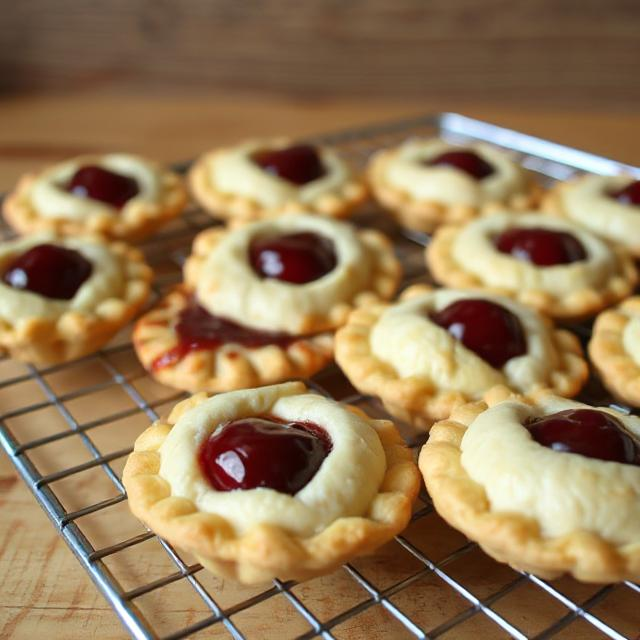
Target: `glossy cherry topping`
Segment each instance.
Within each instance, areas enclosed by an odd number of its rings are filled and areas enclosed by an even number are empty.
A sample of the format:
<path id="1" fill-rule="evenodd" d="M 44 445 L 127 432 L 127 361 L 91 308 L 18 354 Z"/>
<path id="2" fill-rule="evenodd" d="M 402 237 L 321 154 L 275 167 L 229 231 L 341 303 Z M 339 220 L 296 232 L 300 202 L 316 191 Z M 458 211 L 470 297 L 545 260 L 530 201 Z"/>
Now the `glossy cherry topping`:
<path id="1" fill-rule="evenodd" d="M 623 204 L 640 206 L 640 181 L 634 181 L 618 191 L 610 192 L 609 195 Z"/>
<path id="2" fill-rule="evenodd" d="M 331 441 L 325 431 L 316 424 L 308 422 L 287 422 L 271 416 L 262 416 L 235 420 L 226 424 L 206 440 L 200 450 L 199 457 L 200 468 L 214 489 L 218 491 L 246 490 L 262 487 L 293 495 L 302 489 L 314 476 L 331 449 Z"/>
<path id="3" fill-rule="evenodd" d="M 592 409 L 570 409 L 539 418 L 532 419 L 525 424 L 532 436 L 539 444 L 560 452 L 576 453 L 591 458 L 629 464 L 640 465 L 640 460 L 638 446 L 615 417 L 605 412 Z"/>
<path id="4" fill-rule="evenodd" d="M 519 319 L 506 308 L 485 299 L 461 299 L 430 316 L 431 320 L 447 330 L 450 334 L 492 366 L 499 369 L 510 359 L 525 354 L 527 350 L 526 338 Z"/>
<path id="5" fill-rule="evenodd" d="M 129 200 L 139 193 L 138 183 L 133 178 L 115 173 L 100 166 L 88 165 L 78 169 L 69 182 L 67 190 L 77 196 L 101 201 L 119 209 Z"/>
<path id="6" fill-rule="evenodd" d="M 252 161 L 270 173 L 297 185 L 302 185 L 322 177 L 327 172 L 316 149 L 310 145 L 296 145 L 288 148 L 273 150 L 266 149 L 254 152 L 251 157 Z"/>
<path id="7" fill-rule="evenodd" d="M 179 361 L 192 351 L 214 349 L 224 344 L 236 343 L 252 349 L 271 344 L 285 346 L 296 340 L 296 337 L 285 333 L 260 331 L 252 329 L 223 318 L 209 314 L 204 308 L 193 302 L 181 312 L 175 329 L 179 342 L 175 347 L 158 357 L 152 364 L 152 369 L 157 370 L 174 364 Z"/>
<path id="8" fill-rule="evenodd" d="M 520 228 L 516 227 L 505 231 L 495 239 L 495 246 L 500 252 L 508 254 L 519 260 L 533 263 L 539 266 L 550 266 L 570 263 L 586 259 L 587 255 L 583 246 L 577 238 L 571 234 L 563 231 L 557 231 L 541 227 Z"/>
<path id="9" fill-rule="evenodd" d="M 304 284 L 318 279 L 330 272 L 336 265 L 336 259 L 333 242 L 327 238 L 312 232 L 298 232 L 274 237 L 258 238 L 252 241 L 249 248 L 249 258 L 254 271 L 261 276 L 267 278 L 273 278 L 295 284 Z"/>
<path id="10" fill-rule="evenodd" d="M 431 166 L 444 165 L 451 166 L 464 172 L 477 180 L 481 180 L 493 174 L 494 170 L 493 166 L 473 151 L 465 149 L 458 149 L 460 150 L 447 151 L 428 161 L 427 164 Z"/>
<path id="11" fill-rule="evenodd" d="M 68 300 L 74 297 L 79 288 L 90 276 L 93 268 L 91 263 L 80 253 L 74 250 L 51 244 L 42 244 L 33 247 L 15 259 L 3 274 L 3 282 L 16 289 L 27 290 L 49 298 Z"/>

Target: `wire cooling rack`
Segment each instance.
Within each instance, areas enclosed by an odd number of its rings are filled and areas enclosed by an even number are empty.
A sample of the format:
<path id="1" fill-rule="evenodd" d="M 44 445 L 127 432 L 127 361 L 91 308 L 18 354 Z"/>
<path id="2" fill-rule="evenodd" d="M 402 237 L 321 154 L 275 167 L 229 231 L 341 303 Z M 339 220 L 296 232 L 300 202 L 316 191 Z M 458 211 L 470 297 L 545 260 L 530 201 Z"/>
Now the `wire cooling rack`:
<path id="1" fill-rule="evenodd" d="M 640 638 L 640 586 L 633 583 L 603 586 L 580 584 L 566 577 L 551 583 L 496 563 L 438 517 L 423 490 L 410 525 L 404 533 L 369 558 L 358 559 L 331 575 L 300 583 L 276 581 L 260 588 L 240 586 L 214 578 L 190 558 L 144 528 L 128 511 L 120 473 L 134 438 L 184 395 L 154 382 L 138 364 L 126 331 L 100 353 L 63 365 L 41 368 L 0 359 L 0 441 L 9 458 L 76 557 L 134 638 L 353 638 L 357 639 L 418 638 Z M 320 136 L 313 140 L 335 145 L 351 160 L 361 165 L 374 150 L 396 143 L 411 135 L 440 135 L 456 143 L 482 139 L 507 149 L 544 182 L 567 178 L 580 171 L 612 174 L 624 170 L 640 176 L 640 169 L 454 114 L 444 114 Z M 156 273 L 155 296 L 180 280 L 180 268 L 196 232 L 212 223 L 209 217 L 193 208 L 182 219 L 141 247 Z M 426 236 L 401 233 L 374 208 L 357 221 L 382 227 L 395 239 L 399 256 L 405 266 L 406 283 L 426 279 L 421 253 Z M 355 393 L 334 365 L 307 382 L 321 393 L 360 406 L 373 415 L 386 415 L 376 400 Z M 406 425 L 400 425 L 404 436 L 417 449 L 425 440 Z M 596 384 L 588 392 L 592 402 L 609 402 Z M 11 235 L 7 228 L 1 228 L 4 239 Z"/>

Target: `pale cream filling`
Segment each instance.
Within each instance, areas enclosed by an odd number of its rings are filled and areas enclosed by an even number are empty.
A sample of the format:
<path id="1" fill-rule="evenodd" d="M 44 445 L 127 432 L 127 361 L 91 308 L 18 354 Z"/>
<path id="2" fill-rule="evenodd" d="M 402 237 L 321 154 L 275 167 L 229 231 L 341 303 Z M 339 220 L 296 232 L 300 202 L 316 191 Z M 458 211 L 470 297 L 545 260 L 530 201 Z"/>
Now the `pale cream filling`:
<path id="1" fill-rule="evenodd" d="M 441 289 L 399 303 L 386 310 L 372 329 L 370 339 L 372 353 L 379 359 L 393 367 L 400 377 L 406 378 L 414 376 L 429 379 L 438 389 L 457 391 L 478 399 L 489 387 L 503 383 L 522 391 L 547 382 L 558 362 L 558 356 L 551 342 L 547 328 L 535 312 L 504 297 L 481 294 L 476 292 Z M 519 319 L 524 332 L 527 346 L 526 354 L 512 358 L 498 371 L 451 335 L 448 331 L 429 320 L 429 313 L 440 311 L 456 301 L 470 298 L 480 298 L 489 300 L 507 309 Z"/>
<path id="2" fill-rule="evenodd" d="M 403 144 L 387 164 L 385 179 L 392 185 L 410 194 L 414 199 L 434 201 L 449 205 L 464 205 L 476 207 L 489 202 L 504 201 L 510 196 L 523 190 L 525 184 L 524 171 L 505 154 L 493 147 L 480 143 L 465 145 L 465 149 L 472 150 L 494 167 L 494 173 L 481 180 L 477 180 L 461 170 L 447 166 L 429 166 L 424 163 L 447 151 L 456 150 L 457 147 L 438 139 L 423 140 L 413 139 Z"/>
<path id="3" fill-rule="evenodd" d="M 94 243 L 89 238 L 56 238 L 50 234 L 43 233 L 0 244 L 0 273 L 4 274 L 11 262 L 34 246 L 45 243 L 50 243 L 76 250 L 92 263 L 93 269 L 88 279 L 82 284 L 73 298 L 69 300 L 60 300 L 48 298 L 32 292 L 11 287 L 0 280 L 0 318 L 11 325 L 17 325 L 22 321 L 36 317 L 45 318 L 56 318 L 68 311 L 92 311 L 101 301 L 114 297 L 120 297 L 124 284 L 125 277 L 121 261 L 111 253 L 106 245 Z"/>
<path id="4" fill-rule="evenodd" d="M 640 247 L 640 207 L 621 203 L 607 194 L 620 190 L 634 180 L 628 176 L 610 176 L 588 175 L 568 184 L 560 192 L 566 213 L 571 218 L 599 235 L 628 247 Z"/>
<path id="5" fill-rule="evenodd" d="M 81 219 L 94 215 L 106 215 L 113 216 L 122 215 L 128 207 L 144 202 L 155 202 L 158 197 L 160 186 L 159 174 L 149 164 L 139 157 L 123 154 L 110 154 L 99 156 L 83 156 L 54 166 L 42 172 L 32 184 L 28 194 L 37 213 L 45 217 L 67 219 Z M 66 191 L 66 186 L 79 168 L 88 165 L 96 165 L 134 179 L 138 184 L 139 193 L 127 202 L 121 211 L 104 202 L 74 195 Z"/>
<path id="6" fill-rule="evenodd" d="M 587 231 L 565 221 L 532 213 L 519 215 L 515 221 L 511 213 L 493 215 L 478 219 L 468 224 L 457 234 L 452 247 L 453 258 L 468 272 L 478 277 L 485 286 L 498 287 L 511 291 L 540 290 L 561 298 L 579 290 L 604 286 L 617 267 L 615 256 L 609 247 L 601 240 Z M 586 259 L 567 264 L 543 267 L 514 258 L 509 254 L 501 253 L 494 245 L 494 239 L 510 227 L 542 227 L 547 229 L 567 232 L 577 238 L 584 248 L 587 255 Z"/>
<path id="7" fill-rule="evenodd" d="M 297 334 L 303 329 L 305 319 L 311 316 L 325 316 L 334 305 L 343 302 L 349 303 L 358 292 L 364 289 L 370 278 L 371 258 L 352 227 L 344 223 L 309 215 L 295 214 L 245 226 L 227 234 L 206 258 L 196 290 L 197 299 L 210 313 L 223 316 L 258 329 L 280 331 Z M 335 268 L 319 279 L 303 284 L 294 284 L 271 278 L 261 278 L 253 269 L 249 261 L 249 246 L 253 238 L 274 236 L 303 231 L 314 232 L 332 241 L 337 261 Z"/>
<path id="8" fill-rule="evenodd" d="M 211 183 L 218 191 L 232 195 L 243 196 L 256 202 L 265 207 L 277 207 L 292 202 L 310 204 L 322 195 L 339 190 L 349 177 L 349 171 L 345 162 L 333 151 L 321 147 L 317 149 L 326 171 L 325 175 L 304 185 L 299 186 L 267 172 L 251 160 L 251 153 L 264 149 L 277 149 L 289 147 L 292 143 L 286 139 L 250 141 L 214 154 L 209 162 L 209 178 Z"/>
<path id="9" fill-rule="evenodd" d="M 386 457 L 377 433 L 367 422 L 335 402 L 314 394 L 295 395 L 300 386 L 290 383 L 216 395 L 184 414 L 175 425 L 160 448 L 161 464 L 159 473 L 171 486 L 172 495 L 186 498 L 194 502 L 201 511 L 220 515 L 231 523 L 237 533 L 243 533 L 257 525 L 268 524 L 279 526 L 298 535 L 309 536 L 318 533 L 340 517 L 364 515 L 378 491 L 386 470 Z M 197 462 L 199 447 L 220 425 L 236 419 L 259 415 L 272 415 L 288 421 L 310 421 L 325 429 L 332 441 L 332 449 L 310 482 L 293 496 L 265 488 L 217 492 L 205 478 Z M 280 462 L 273 459 L 274 466 Z"/>
<path id="10" fill-rule="evenodd" d="M 470 477 L 484 488 L 494 513 L 518 513 L 536 520 L 544 537 L 562 536 L 580 530 L 595 533 L 616 544 L 637 544 L 640 540 L 640 467 L 588 458 L 582 455 L 558 452 L 537 443 L 522 424 L 527 418 L 541 416 L 572 408 L 590 408 L 585 405 L 551 395 L 535 408 L 513 401 L 506 401 L 483 412 L 471 424 L 463 437 L 461 463 Z M 640 418 L 629 416 L 622 416 L 609 409 L 597 408 L 615 416 L 631 434 L 640 437 Z"/>

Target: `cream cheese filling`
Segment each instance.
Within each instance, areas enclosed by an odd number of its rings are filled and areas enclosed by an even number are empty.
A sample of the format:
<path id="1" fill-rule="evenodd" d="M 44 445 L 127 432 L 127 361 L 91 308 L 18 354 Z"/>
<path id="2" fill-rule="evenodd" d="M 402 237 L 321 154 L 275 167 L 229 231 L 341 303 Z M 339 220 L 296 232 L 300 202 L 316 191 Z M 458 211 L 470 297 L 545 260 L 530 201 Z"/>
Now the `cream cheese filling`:
<path id="1" fill-rule="evenodd" d="M 525 183 L 523 170 L 505 154 L 493 147 L 480 143 L 467 145 L 463 148 L 472 150 L 494 167 L 494 173 L 481 180 L 477 180 L 466 173 L 454 167 L 446 166 L 430 166 L 424 163 L 447 151 L 457 150 L 457 147 L 438 139 L 423 140 L 413 139 L 403 144 L 388 163 L 385 177 L 390 184 L 406 192 L 418 200 L 431 200 L 448 205 L 465 205 L 475 207 L 491 202 L 502 202 L 512 195 L 523 190 Z"/>
<path id="2" fill-rule="evenodd" d="M 230 522 L 239 535 L 260 524 L 276 525 L 298 535 L 309 536 L 318 533 L 339 518 L 364 515 L 378 491 L 386 470 L 386 457 L 377 433 L 366 421 L 335 402 L 312 393 L 298 394 L 299 385 L 291 383 L 216 395 L 185 413 L 173 427 L 159 450 L 161 461 L 159 474 L 171 485 L 172 495 L 186 498 L 194 502 L 201 511 L 220 515 Z M 259 415 L 272 415 L 288 421 L 310 421 L 322 427 L 331 438 L 332 448 L 315 475 L 300 491 L 293 496 L 265 488 L 224 492 L 216 491 L 205 478 L 197 462 L 198 452 L 204 441 L 223 424 L 233 420 Z"/>
<path id="3" fill-rule="evenodd" d="M 157 172 L 142 159 L 133 155 L 121 154 L 109 154 L 100 156 L 83 156 L 54 166 L 41 173 L 30 187 L 29 194 L 34 207 L 39 214 L 45 217 L 78 220 L 94 215 L 116 216 L 123 214 L 107 203 L 75 195 L 66 191 L 65 187 L 79 168 L 89 165 L 96 165 L 119 174 L 132 178 L 137 181 L 139 193 L 125 204 L 123 210 L 142 202 L 156 202 L 160 189 L 160 179 Z"/>
<path id="4" fill-rule="evenodd" d="M 588 458 L 582 455 L 558 452 L 537 443 L 522 424 L 527 418 L 547 415 L 567 409 L 591 407 L 551 395 L 535 408 L 515 401 L 506 401 L 486 410 L 475 419 L 466 431 L 462 441 L 462 465 L 471 478 L 485 489 L 493 513 L 518 513 L 536 520 L 544 536 L 552 537 L 565 535 L 581 530 L 595 533 L 619 545 L 637 544 L 640 539 L 640 467 Z M 622 416 L 610 409 L 598 408 L 615 416 L 637 440 L 640 435 L 640 419 L 632 416 Z"/>
<path id="5" fill-rule="evenodd" d="M 251 160 L 251 155 L 256 151 L 264 149 L 277 149 L 289 147 L 292 142 L 285 140 L 254 140 L 213 154 L 209 162 L 209 181 L 219 192 L 242 196 L 257 202 L 264 207 L 277 207 L 292 202 L 310 204 L 324 194 L 334 192 L 340 189 L 349 177 L 349 171 L 345 162 L 334 152 L 326 148 L 316 148 L 326 171 L 324 176 L 300 186 L 267 172 Z"/>
<path id="6" fill-rule="evenodd" d="M 388 308 L 373 327 L 370 336 L 371 351 L 376 357 L 393 367 L 399 376 L 403 378 L 415 376 L 428 379 L 439 389 L 457 391 L 478 399 L 489 388 L 497 384 L 507 384 L 513 388 L 523 391 L 548 381 L 558 362 L 558 355 L 551 342 L 548 330 L 537 314 L 524 306 L 503 297 L 449 289 L 441 289 L 401 302 Z M 512 358 L 499 370 L 493 367 L 451 335 L 448 331 L 430 320 L 428 314 L 440 311 L 454 302 L 471 298 L 486 299 L 503 307 L 515 315 L 520 321 L 527 344 L 527 354 Z"/>

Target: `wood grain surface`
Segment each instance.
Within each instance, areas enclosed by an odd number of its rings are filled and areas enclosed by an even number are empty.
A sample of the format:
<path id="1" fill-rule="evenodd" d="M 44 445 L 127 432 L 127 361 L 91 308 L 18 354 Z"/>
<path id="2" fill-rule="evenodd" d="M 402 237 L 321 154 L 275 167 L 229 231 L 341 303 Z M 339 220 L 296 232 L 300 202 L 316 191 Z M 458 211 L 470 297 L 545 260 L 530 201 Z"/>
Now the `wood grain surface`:
<path id="1" fill-rule="evenodd" d="M 311 96 L 370 96 L 383 99 L 399 96 L 425 100 L 444 97 L 457 99 L 490 100 L 520 104 L 570 105 L 581 108 L 596 104 L 617 110 L 634 108 L 640 99 L 637 71 L 640 58 L 640 4 L 634 0 L 485 0 L 393 0 L 315 0 L 309 3 L 292 0 L 185 0 L 111 0 L 107 2 L 24 0 L 4 3 L 0 23 L 0 90 L 134 89 L 261 90 L 303 98 Z"/>
<path id="2" fill-rule="evenodd" d="M 192 98 L 117 97 L 86 93 L 64 97 L 24 98 L 0 101 L 0 190 L 9 189 L 21 172 L 75 153 L 93 150 L 133 150 L 169 161 L 190 158 L 208 147 L 249 135 L 287 132 L 297 135 L 454 107 L 448 102 L 427 104 L 422 101 L 295 101 L 238 94 Z M 0 638 L 45 638 L 49 640 L 126 637 L 119 621 L 87 577 L 5 458 L 0 459 Z M 638 135 L 640 115 L 614 116 L 608 113 L 553 110 L 510 110 L 502 106 L 469 102 L 458 108 L 467 114 L 639 164 Z M 391 600 L 427 629 L 465 610 L 469 604 L 427 573 L 410 589 L 394 595 Z M 252 637 L 274 639 L 294 637 L 310 629 L 280 594 L 233 616 L 240 630 Z M 180 581 L 174 588 L 140 598 L 138 605 L 165 634 L 206 617 L 207 610 Z M 333 576 L 298 585 L 293 592 L 322 619 L 330 618 L 369 597 L 342 570 Z M 521 599 L 507 596 L 495 607 L 532 635 L 567 612 L 556 600 L 528 587 Z M 107 563 L 128 589 L 174 570 L 152 540 L 131 553 L 119 554 Z M 333 629 L 336 637 L 378 639 L 410 637 L 379 603 Z M 362 573 L 382 587 L 411 575 L 421 567 L 394 542 L 370 558 L 355 564 Z M 475 551 L 472 559 L 450 569 L 482 598 L 505 584 L 515 574 Z M 83 520 L 83 530 L 96 547 L 141 532 L 122 504 Z M 78 421 L 90 421 L 132 404 L 115 386 L 109 386 L 98 396 L 71 398 L 65 405 Z M 56 484 L 68 510 L 113 495 L 113 488 L 96 474 L 91 473 Z M 74 436 L 34 452 L 34 463 L 44 474 L 88 460 L 87 453 Z M 407 536 L 417 545 L 428 545 L 435 558 L 444 556 L 462 542 L 459 534 L 434 521 L 415 524 Z M 640 630 L 640 613 L 636 602 L 622 591 L 596 607 L 596 612 L 626 634 Z M 91 361 L 46 377 L 57 394 L 72 394 L 77 387 L 108 382 L 104 368 Z M 159 403 L 159 412 L 168 410 L 172 391 L 147 379 L 134 358 L 115 355 L 114 366 L 135 381 L 136 387 L 147 400 Z M 93 431 L 92 436 L 106 452 L 128 446 L 148 421 L 139 415 Z M 11 426 L 27 440 L 67 428 L 54 407 L 44 407 L 38 413 L 11 419 Z M 0 413 L 45 400 L 37 385 L 29 381 L 0 391 Z M 474 615 L 444 638 L 506 637 L 483 615 Z M 239 587 L 204 575 L 205 584 L 215 590 L 222 606 L 229 607 L 264 590 Z M 603 637 L 587 624 L 579 621 L 570 624 L 558 637 L 584 640 Z M 587 599 L 596 589 L 563 579 L 558 585 L 573 597 Z M 25 372 L 23 364 L 0 362 L 0 381 Z M 218 625 L 194 637 L 230 637 Z M 123 462 L 119 460 L 112 465 L 119 472 Z"/>

